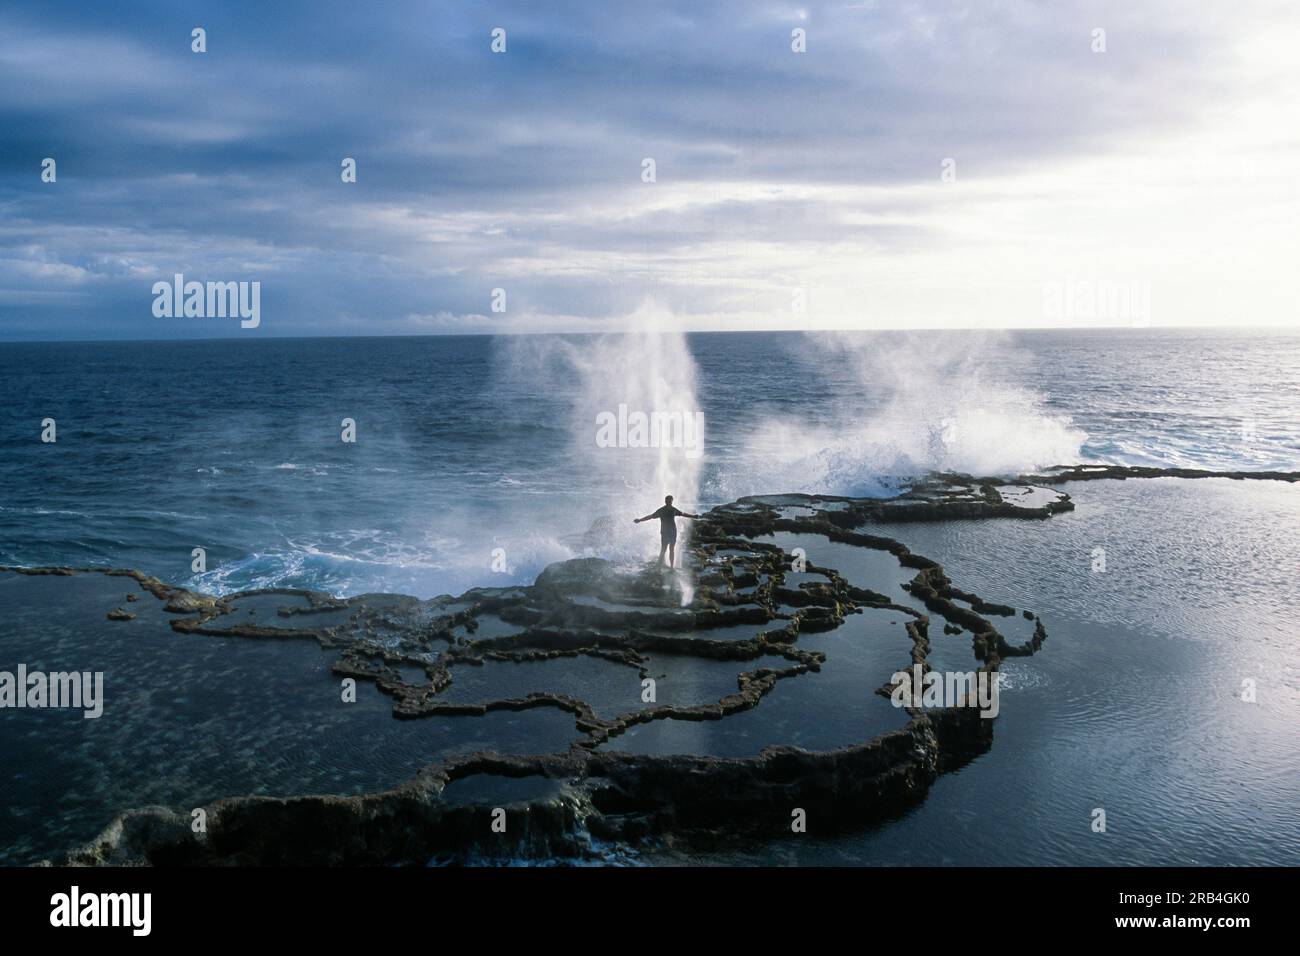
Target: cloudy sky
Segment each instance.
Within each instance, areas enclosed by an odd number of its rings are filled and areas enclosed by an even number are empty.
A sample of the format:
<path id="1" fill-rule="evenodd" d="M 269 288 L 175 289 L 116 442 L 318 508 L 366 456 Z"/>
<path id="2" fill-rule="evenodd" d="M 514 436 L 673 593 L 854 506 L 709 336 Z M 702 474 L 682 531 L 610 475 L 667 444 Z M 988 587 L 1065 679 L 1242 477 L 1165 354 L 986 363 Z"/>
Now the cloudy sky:
<path id="1" fill-rule="evenodd" d="M 649 300 L 698 329 L 1298 324 L 1296 254 L 1300 8 L 1291 1 L 1190 4 L 1173 0 L 769 3 L 765 2 L 299 2 L 94 4 L 6 0 L 0 20 L 0 338 L 159 338 L 242 334 L 229 320 L 154 318 L 152 284 L 182 272 L 187 279 L 262 283 L 262 336 L 615 329 Z M 343 158 L 357 159 L 357 182 L 340 181 Z M 206 29 L 207 53 L 191 52 L 193 28 Z M 492 312 L 492 289 L 506 289 L 506 313 Z M 44 158 L 56 159 L 57 182 L 41 181 Z M 491 51 L 495 27 L 506 30 L 506 52 Z M 792 30 L 805 30 L 806 53 L 792 51 Z M 655 182 L 643 182 L 644 159 L 655 160 Z"/>

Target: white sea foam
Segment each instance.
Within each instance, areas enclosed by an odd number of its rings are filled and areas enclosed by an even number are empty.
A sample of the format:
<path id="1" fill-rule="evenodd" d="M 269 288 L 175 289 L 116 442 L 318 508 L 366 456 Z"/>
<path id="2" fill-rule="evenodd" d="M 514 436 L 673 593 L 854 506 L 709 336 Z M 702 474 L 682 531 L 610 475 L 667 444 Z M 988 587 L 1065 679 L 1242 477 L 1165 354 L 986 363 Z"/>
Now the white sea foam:
<path id="1" fill-rule="evenodd" d="M 1017 474 L 1078 460 L 1087 436 L 1064 415 L 1048 411 L 1041 396 L 993 371 L 986 361 L 988 341 L 969 337 L 953 340 L 899 336 L 884 338 L 825 333 L 805 336 L 801 365 L 833 385 L 838 394 L 813 410 L 763 419 L 754 426 L 738 466 L 718 481 L 725 496 L 792 491 L 811 493 L 878 494 L 894 490 L 902 480 L 935 471 L 957 471 L 984 475 Z"/>

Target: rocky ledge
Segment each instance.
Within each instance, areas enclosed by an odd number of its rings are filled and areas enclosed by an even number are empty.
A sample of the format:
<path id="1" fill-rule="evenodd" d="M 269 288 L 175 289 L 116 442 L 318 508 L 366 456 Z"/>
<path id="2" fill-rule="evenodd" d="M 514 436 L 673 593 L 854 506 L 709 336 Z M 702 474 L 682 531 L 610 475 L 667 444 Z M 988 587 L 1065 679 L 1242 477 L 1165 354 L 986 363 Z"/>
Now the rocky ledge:
<path id="1" fill-rule="evenodd" d="M 1074 507 L 1068 495 L 1047 486 L 1096 476 L 1066 471 L 1012 480 L 940 475 L 887 500 L 789 494 L 746 498 L 707 513 L 694 527 L 686 573 L 617 565 L 596 557 L 551 564 L 531 586 L 477 589 L 424 601 L 396 594 L 338 599 L 312 591 L 281 589 L 208 596 L 128 569 L 0 568 L 31 575 L 109 574 L 130 577 L 162 603 L 179 633 L 268 640 L 309 639 L 331 654 L 334 674 L 370 684 L 391 698 L 393 717 L 413 722 L 437 713 L 472 718 L 496 710 L 558 709 L 573 715 L 579 735 L 566 752 L 539 755 L 485 751 L 436 759 L 412 779 L 388 791 L 359 796 L 235 797 L 205 805 L 206 828 L 194 833 L 191 809 L 150 807 L 122 812 L 98 837 L 60 861 L 67 864 L 418 864 L 477 856 L 492 858 L 607 858 L 612 845 L 706 843 L 736 836 L 785 834 L 800 811 L 822 833 L 887 817 L 922 799 L 935 778 L 991 746 L 994 723 L 973 707 L 906 707 L 903 725 L 833 748 L 815 750 L 774 743 L 751 757 L 620 750 L 625 734 L 668 721 L 724 721 L 757 710 L 787 682 L 815 680 L 846 652 L 818 649 L 816 635 L 833 634 L 855 616 L 879 611 L 903 624 L 907 645 L 861 692 L 889 709 L 895 671 L 930 668 L 932 624 L 946 634 L 968 634 L 972 668 L 992 674 L 1006 657 L 1034 654 L 1046 641 L 1046 626 L 1033 611 L 988 602 L 953 585 L 939 564 L 868 528 L 875 522 L 1000 518 L 1040 520 Z M 597 706 L 581 693 L 544 686 L 515 694 L 457 694 L 458 684 L 501 665 L 583 660 L 634 670 L 644 686 L 689 672 L 692 662 L 735 662 L 735 690 L 708 701 L 640 699 L 634 703 Z M 892 581 L 872 582 L 811 561 L 799 550 L 773 543 L 782 534 L 799 541 L 828 541 L 892 560 L 903 573 Z M 1023 641 L 1006 637 L 994 619 L 1033 627 Z M 273 620 L 256 619 L 251 602 L 276 604 Z"/>

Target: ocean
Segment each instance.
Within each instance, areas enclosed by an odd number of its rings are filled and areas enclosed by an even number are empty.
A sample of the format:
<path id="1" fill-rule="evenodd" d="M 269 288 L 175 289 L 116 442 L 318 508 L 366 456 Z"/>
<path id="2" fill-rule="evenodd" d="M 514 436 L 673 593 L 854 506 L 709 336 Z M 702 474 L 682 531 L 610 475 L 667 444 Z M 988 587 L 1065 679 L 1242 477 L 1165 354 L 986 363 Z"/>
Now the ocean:
<path id="1" fill-rule="evenodd" d="M 0 344 L 0 564 L 128 567 L 213 594 L 270 586 L 431 596 L 531 580 L 550 562 L 590 554 L 636 563 L 657 553 L 657 534 L 632 522 L 672 492 L 683 510 L 700 511 L 751 493 L 883 494 L 933 470 L 1012 475 L 1081 462 L 1239 470 L 1300 470 L 1300 334 L 1135 329 L 1067 332 L 812 335 L 769 333 Z M 1300 647 L 1295 636 L 1300 585 L 1300 487 L 1282 482 L 1165 479 L 1066 483 L 1076 510 L 1045 519 L 886 524 L 878 530 L 941 562 L 957 586 L 1042 615 L 1051 637 L 1038 655 L 1004 662 L 1004 700 L 991 750 L 936 782 L 924 801 L 898 818 L 850 833 L 734 843 L 723 850 L 646 850 L 645 863 L 955 864 L 1300 864 Z M 0 668 L 71 660 L 140 675 L 123 721 L 60 722 L 66 715 L 40 715 L 51 736 L 11 733 L 0 747 L 18 775 L 0 783 L 0 862 L 32 862 L 91 838 L 115 811 L 155 802 L 181 806 L 239 793 L 368 792 L 396 785 L 437 755 L 483 747 L 563 749 L 573 737 L 572 718 L 558 711 L 396 722 L 388 699 L 370 692 L 351 719 L 293 687 L 332 687 L 326 656 L 308 646 L 203 637 L 192 647 L 165 636 L 115 643 L 100 606 L 120 584 L 77 578 L 85 605 L 66 599 L 69 579 L 33 578 L 1 591 Z M 766 723 L 746 737 L 744 720 L 653 722 L 672 739 L 626 737 L 618 746 L 741 756 L 774 742 L 817 747 L 857 737 L 849 700 L 826 695 L 821 716 L 785 706 L 782 687 L 750 713 Z M 698 457 L 597 444 L 597 416 L 620 406 L 703 411 L 705 430 Z M 876 571 L 847 548 L 809 540 L 809 553 L 866 587 Z M 935 666 L 970 666 L 969 635 L 933 635 Z M 846 676 L 839 693 L 870 697 L 871 688 Z M 1256 702 L 1240 699 L 1244 679 L 1259 686 Z M 1107 810 L 1106 833 L 1092 827 L 1096 809 Z"/>
<path id="2" fill-rule="evenodd" d="M 612 337 L 456 337 L 0 344 L 0 564 L 125 566 L 216 593 L 267 585 L 317 588 L 341 595 L 391 590 L 426 597 L 488 584 L 529 583 L 547 563 L 581 553 L 592 540 L 629 556 L 656 551 L 655 534 L 629 525 L 671 492 L 681 507 L 699 510 L 751 493 L 875 493 L 895 480 L 935 469 L 1012 474 L 1079 462 L 1236 469 L 1300 469 L 1300 336 L 1229 331 L 1114 331 L 825 335 L 750 333 Z M 625 403 L 661 408 L 666 396 L 705 416 L 701 457 L 663 469 L 654 449 L 598 449 L 596 415 Z M 56 421 L 57 442 L 40 441 L 46 418 Z M 341 441 L 344 418 L 356 422 L 356 443 Z M 192 572 L 195 547 L 205 549 L 207 571 Z"/>

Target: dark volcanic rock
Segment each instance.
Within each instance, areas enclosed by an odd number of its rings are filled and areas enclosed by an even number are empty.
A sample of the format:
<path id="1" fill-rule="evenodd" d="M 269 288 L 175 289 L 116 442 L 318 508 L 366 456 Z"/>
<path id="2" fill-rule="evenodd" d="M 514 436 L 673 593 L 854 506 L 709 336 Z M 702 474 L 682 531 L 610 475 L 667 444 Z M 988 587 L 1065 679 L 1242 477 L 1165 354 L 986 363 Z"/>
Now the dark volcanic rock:
<path id="1" fill-rule="evenodd" d="M 1039 484 L 1060 484 L 1073 481 L 1108 480 L 1123 480 L 1131 478 L 1149 478 L 1170 477 L 1188 479 L 1213 478 L 1226 478 L 1236 480 L 1274 480 L 1288 482 L 1300 481 L 1300 472 L 1268 471 L 1220 471 L 1185 468 L 1103 465 L 1079 465 L 1055 468 L 1044 474 L 1023 477 L 1017 480 Z"/>
<path id="2" fill-rule="evenodd" d="M 955 587 L 938 564 L 890 538 L 862 530 L 873 522 L 1002 517 L 1040 519 L 1073 507 L 1068 496 L 1022 481 L 1004 498 L 1002 480 L 944 475 L 888 500 L 794 495 L 755 497 L 713 510 L 695 525 L 689 550 L 694 588 L 683 590 L 681 576 L 652 568 L 626 568 L 593 556 L 547 566 L 532 586 L 485 589 L 423 601 L 400 595 L 365 595 L 344 599 L 304 590 L 272 589 L 215 597 L 172 586 L 134 571 L 103 572 L 132 577 L 171 614 L 170 627 L 180 633 L 266 640 L 309 639 L 333 656 L 333 673 L 368 682 L 393 699 L 393 716 L 405 720 L 553 707 L 573 715 L 581 737 L 565 752 L 537 756 L 483 752 L 442 759 L 393 790 L 364 796 L 233 797 L 204 806 L 206 830 L 193 833 L 188 812 L 156 807 L 123 812 L 96 839 L 68 856 L 72 864 L 420 864 L 442 858 L 581 857 L 593 854 L 593 838 L 633 846 L 646 839 L 713 840 L 736 833 L 788 833 L 792 809 L 803 808 L 821 831 L 854 826 L 892 814 L 921 799 L 936 776 L 990 747 L 994 723 L 970 707 L 906 709 L 903 726 L 829 751 L 770 746 L 751 757 L 626 753 L 616 749 L 623 734 L 656 721 L 722 721 L 758 708 L 788 680 L 811 681 L 836 660 L 807 642 L 868 609 L 890 609 L 904 628 L 907 648 L 893 669 L 928 665 L 929 619 L 904 597 L 849 582 L 834 569 L 802 564 L 762 537 L 776 531 L 797 532 L 887 554 L 915 574 L 905 586 L 911 597 L 949 622 L 947 632 L 971 631 L 972 668 L 994 671 L 1006 656 L 1035 653 L 1047 633 L 1037 616 L 1032 640 L 1012 646 L 989 619 L 1018 613 Z M 598 688 L 547 685 L 570 662 L 644 680 L 664 674 L 665 661 L 734 662 L 735 687 L 712 700 L 632 700 L 599 710 L 589 698 Z M 473 675 L 510 677 L 510 692 L 476 698 L 452 693 Z M 888 670 L 862 694 L 890 697 Z M 243 606 L 273 596 L 280 602 L 274 614 Z M 29 575 L 86 573 L 62 569 L 13 569 Z M 505 834 L 493 829 L 495 810 L 505 813 Z"/>
<path id="3" fill-rule="evenodd" d="M 616 567 L 611 561 L 597 557 L 588 557 L 559 562 L 546 567 L 538 577 L 533 587 L 537 594 L 557 599 L 586 595 L 602 597 L 611 600 L 618 600 L 622 589 Z"/>

